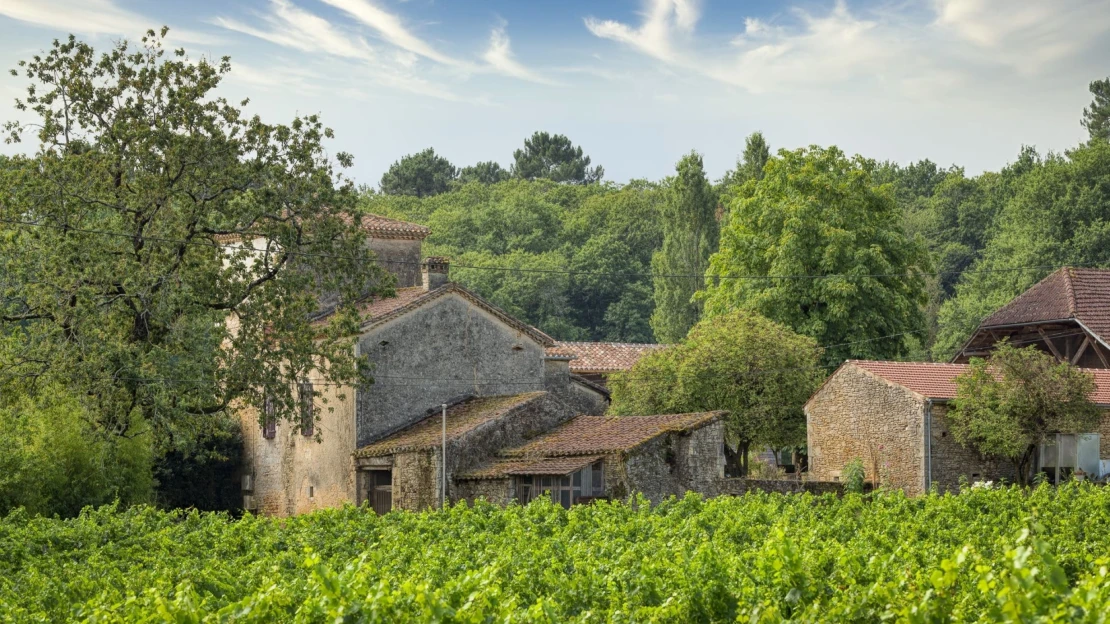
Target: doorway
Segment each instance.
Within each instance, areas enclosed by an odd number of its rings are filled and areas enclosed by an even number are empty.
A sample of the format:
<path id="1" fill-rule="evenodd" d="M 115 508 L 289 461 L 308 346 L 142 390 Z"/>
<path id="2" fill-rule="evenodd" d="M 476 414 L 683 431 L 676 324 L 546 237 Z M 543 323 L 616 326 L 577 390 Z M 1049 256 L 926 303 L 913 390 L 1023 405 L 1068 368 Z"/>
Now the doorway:
<path id="1" fill-rule="evenodd" d="M 365 486 L 362 502 L 368 502 L 373 510 L 381 516 L 392 511 L 392 468 L 382 468 L 380 469 L 372 469 L 365 471 L 363 482 Z"/>

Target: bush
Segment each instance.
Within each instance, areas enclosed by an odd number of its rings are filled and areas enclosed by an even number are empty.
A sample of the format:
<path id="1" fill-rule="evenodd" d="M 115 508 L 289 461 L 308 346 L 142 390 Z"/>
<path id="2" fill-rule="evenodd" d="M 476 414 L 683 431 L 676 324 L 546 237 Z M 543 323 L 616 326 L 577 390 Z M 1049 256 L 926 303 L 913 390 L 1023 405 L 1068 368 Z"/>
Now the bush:
<path id="1" fill-rule="evenodd" d="M 845 491 L 849 493 L 863 493 L 864 489 L 866 475 L 864 465 L 860 458 L 855 458 L 845 465 L 842 472 L 842 479 L 845 485 Z"/>

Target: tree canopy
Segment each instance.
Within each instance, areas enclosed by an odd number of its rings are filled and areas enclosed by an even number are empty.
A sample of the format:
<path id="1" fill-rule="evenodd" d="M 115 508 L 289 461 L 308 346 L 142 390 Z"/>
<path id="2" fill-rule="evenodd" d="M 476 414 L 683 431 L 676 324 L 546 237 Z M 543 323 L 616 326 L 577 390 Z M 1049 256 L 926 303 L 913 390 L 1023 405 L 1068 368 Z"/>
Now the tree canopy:
<path id="1" fill-rule="evenodd" d="M 360 382 L 365 372 L 350 348 L 356 317 L 353 302 L 369 292 L 388 293 L 393 279 L 375 266 L 359 225 L 350 219 L 357 193 L 326 156 L 322 141 L 333 135 L 316 116 L 296 117 L 289 125 L 269 125 L 228 103 L 216 90 L 231 64 L 187 59 L 182 50 L 167 58 L 162 47 L 165 30 L 148 33 L 137 50 L 123 40 L 102 56 L 72 36 L 19 67 L 32 84 L 18 107 L 38 117 L 39 125 L 6 124 L 10 139 L 38 138 L 37 153 L 13 158 L 3 172 L 0 220 L 0 390 L 16 389 L 31 396 L 62 386 L 75 396 L 98 432 L 119 436 L 152 435 L 159 451 L 190 448 L 232 404 L 273 408 L 275 418 L 297 415 L 294 382 L 310 375 L 320 384 Z M 329 324 L 311 323 L 320 293 L 334 293 L 340 308 Z M 349 165 L 351 156 L 338 153 L 338 164 Z M 256 250 L 245 242 L 261 240 Z"/>
<path id="2" fill-rule="evenodd" d="M 446 192 L 458 175 L 458 170 L 447 159 L 437 155 L 432 147 L 430 147 L 415 154 L 406 155 L 392 164 L 382 177 L 380 183 L 381 192 L 391 195 L 409 195 L 417 197 L 426 197 Z"/>
<path id="3" fill-rule="evenodd" d="M 662 211 L 663 239 L 662 247 L 653 254 L 651 264 L 655 305 L 651 320 L 651 325 L 657 340 L 667 343 L 678 342 L 701 317 L 701 302 L 694 300 L 695 294 L 704 287 L 704 276 L 710 256 L 717 248 L 719 228 L 717 221 L 717 194 L 706 177 L 701 155 L 692 152 L 680 160 L 676 167 L 677 174 L 670 185 Z"/>
<path id="4" fill-rule="evenodd" d="M 532 180 L 543 178 L 558 182 L 584 184 L 600 182 L 604 174 L 602 166 L 589 167 L 591 160 L 589 156 L 584 155 L 582 148 L 574 145 L 565 135 L 537 131 L 529 138 L 525 140 L 523 148 L 513 152 L 514 162 L 511 171 L 513 176 L 521 179 Z"/>
<path id="5" fill-rule="evenodd" d="M 1101 411 L 1089 398 L 1095 387 L 1093 376 L 1033 347 L 1019 348 L 1004 342 L 993 351 L 989 359 L 973 358 L 968 371 L 957 377 L 957 396 L 947 414 L 951 432 L 958 442 L 985 455 L 1007 459 L 1015 465 L 1020 485 L 1028 484 L 1030 468 L 1036 464 L 1036 448 L 1049 433 L 1085 433 L 1097 430 L 1101 419 Z"/>
<path id="6" fill-rule="evenodd" d="M 908 355 L 917 343 L 913 339 L 925 329 L 923 307 L 927 300 L 924 273 L 930 269 L 930 259 L 922 241 L 907 236 L 902 227 L 902 214 L 891 194 L 873 184 L 874 163 L 860 157 L 847 158 L 838 148 L 812 148 L 781 152 L 767 164 L 763 181 L 743 186 L 730 203 L 728 223 L 721 233 L 720 250 L 711 257 L 704 297 L 706 315 L 717 316 L 735 309 L 748 309 L 787 326 L 826 345 L 828 362 L 836 363 L 850 357 L 887 358 Z"/>
<path id="7" fill-rule="evenodd" d="M 757 131 L 748 136 L 745 141 L 745 148 L 741 157 L 737 162 L 734 169 L 726 173 L 721 182 L 721 187 L 726 188 L 740 185 L 750 180 L 757 181 L 763 179 L 763 169 L 771 155 L 769 146 L 762 133 Z"/>
<path id="8" fill-rule="evenodd" d="M 727 433 L 738 449 L 741 473 L 746 471 L 747 450 L 753 446 L 787 447 L 804 444 L 806 422 L 802 407 L 825 375 L 818 363 L 821 351 L 813 339 L 796 334 L 787 327 L 747 311 L 738 310 L 699 322 L 682 341 L 665 349 L 652 352 L 640 359 L 629 371 L 610 377 L 612 400 L 610 414 L 626 416 L 728 410 Z"/>
<path id="9" fill-rule="evenodd" d="M 1089 89 L 1093 96 L 1093 100 L 1090 106 L 1084 109 L 1083 114 L 1082 125 L 1087 129 L 1091 139 L 1101 139 L 1110 141 L 1110 78 L 1092 81 L 1089 85 Z"/>
<path id="10" fill-rule="evenodd" d="M 500 164 L 494 161 L 482 161 L 474 165 L 462 168 L 459 173 L 458 179 L 460 183 L 477 182 L 483 184 L 492 184 L 509 179 L 511 175 L 509 171 L 502 168 Z"/>

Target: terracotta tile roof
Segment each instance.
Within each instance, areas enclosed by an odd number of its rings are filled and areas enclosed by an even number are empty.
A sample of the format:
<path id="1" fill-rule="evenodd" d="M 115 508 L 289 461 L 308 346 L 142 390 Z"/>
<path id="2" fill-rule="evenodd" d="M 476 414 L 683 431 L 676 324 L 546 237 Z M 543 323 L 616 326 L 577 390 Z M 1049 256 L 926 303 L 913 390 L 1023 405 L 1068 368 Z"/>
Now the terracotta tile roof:
<path id="1" fill-rule="evenodd" d="M 967 370 L 970 365 L 964 364 L 849 360 L 843 366 L 854 366 L 869 372 L 892 383 L 902 386 L 927 398 L 938 400 L 949 400 L 955 398 L 957 390 L 956 377 Z M 1101 405 L 1110 405 L 1110 369 L 1081 369 L 1095 376 L 1096 389 L 1090 399 Z"/>
<path id="2" fill-rule="evenodd" d="M 460 480 L 480 480 L 505 478 L 516 475 L 549 475 L 562 476 L 567 475 L 599 460 L 602 456 L 598 455 L 582 456 L 557 457 L 536 459 L 532 458 L 499 459 L 456 476 Z"/>
<path id="3" fill-rule="evenodd" d="M 543 391 L 512 395 L 472 398 L 448 407 L 447 416 L 447 439 L 451 441 L 489 422 L 499 419 L 507 413 L 545 395 Z M 390 455 L 395 453 L 436 448 L 442 443 L 442 415 L 437 411 L 411 425 L 372 443 L 358 449 L 354 454 L 358 457 L 368 457 Z"/>
<path id="4" fill-rule="evenodd" d="M 426 226 L 374 214 L 361 214 L 363 230 L 373 237 L 378 238 L 394 238 L 425 239 L 432 231 Z"/>
<path id="5" fill-rule="evenodd" d="M 496 317 L 508 325 L 527 335 L 541 345 L 546 346 L 554 345 L 554 340 L 543 332 L 513 317 L 475 293 L 453 282 L 448 283 L 429 292 L 420 287 L 395 289 L 395 297 L 374 297 L 360 304 L 359 309 L 362 318 L 361 329 L 364 331 L 398 317 L 425 304 L 451 293 L 457 293 L 465 299 Z M 323 324 L 334 312 L 334 308 L 322 312 L 312 320 L 317 324 Z"/>
<path id="6" fill-rule="evenodd" d="M 576 358 L 570 362 L 570 371 L 577 373 L 589 373 L 623 371 L 628 370 L 642 357 L 649 352 L 666 347 L 668 345 L 604 342 L 558 342 L 554 347 L 549 349 L 549 355 L 571 354 Z"/>
<path id="7" fill-rule="evenodd" d="M 713 412 L 644 416 L 614 417 L 583 415 L 577 417 L 519 447 L 502 451 L 503 457 L 552 457 L 603 454 L 630 450 L 652 439 L 669 432 L 686 432 L 696 429 L 721 417 L 725 412 Z"/>
<path id="8" fill-rule="evenodd" d="M 979 327 L 983 328 L 1065 319 L 1077 319 L 1104 341 L 1110 341 L 1110 269 L 1064 268 L 1054 272 L 989 316 Z"/>

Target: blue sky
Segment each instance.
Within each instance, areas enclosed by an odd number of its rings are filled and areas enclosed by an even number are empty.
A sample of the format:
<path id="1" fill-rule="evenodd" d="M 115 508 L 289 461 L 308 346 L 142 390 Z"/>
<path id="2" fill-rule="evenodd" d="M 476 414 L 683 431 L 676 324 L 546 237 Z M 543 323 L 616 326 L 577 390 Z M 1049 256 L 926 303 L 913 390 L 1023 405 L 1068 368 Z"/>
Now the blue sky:
<path id="1" fill-rule="evenodd" d="M 0 66 L 7 68 L 48 46 L 51 39 L 73 32 L 97 46 L 164 24 L 171 26 L 171 41 L 195 57 L 231 55 L 234 69 L 223 88 L 231 98 L 251 97 L 249 110 L 272 122 L 287 121 L 296 113 L 320 113 L 338 135 L 329 148 L 355 155 L 352 178 L 375 186 L 382 172 L 398 157 L 431 146 L 461 167 L 484 159 L 510 164 L 512 151 L 535 129 L 565 133 L 606 169 L 607 179 L 662 178 L 691 148 L 701 152 L 714 179 L 733 165 L 747 134 L 761 129 L 774 149 L 835 144 L 851 153 L 906 163 L 923 158 L 965 166 L 972 174 L 1011 162 L 1023 143 L 1060 152 L 1085 138 L 1078 119 L 1089 98 L 1087 82 L 1110 74 L 1110 0 L 803 0 L 795 1 L 633 0 L 628 1 L 278 0 L 172 2 L 149 0 L 1 0 L 0 5 Z M 0 79 L 0 120 L 17 118 L 11 102 L 27 85 L 5 73 Z"/>

